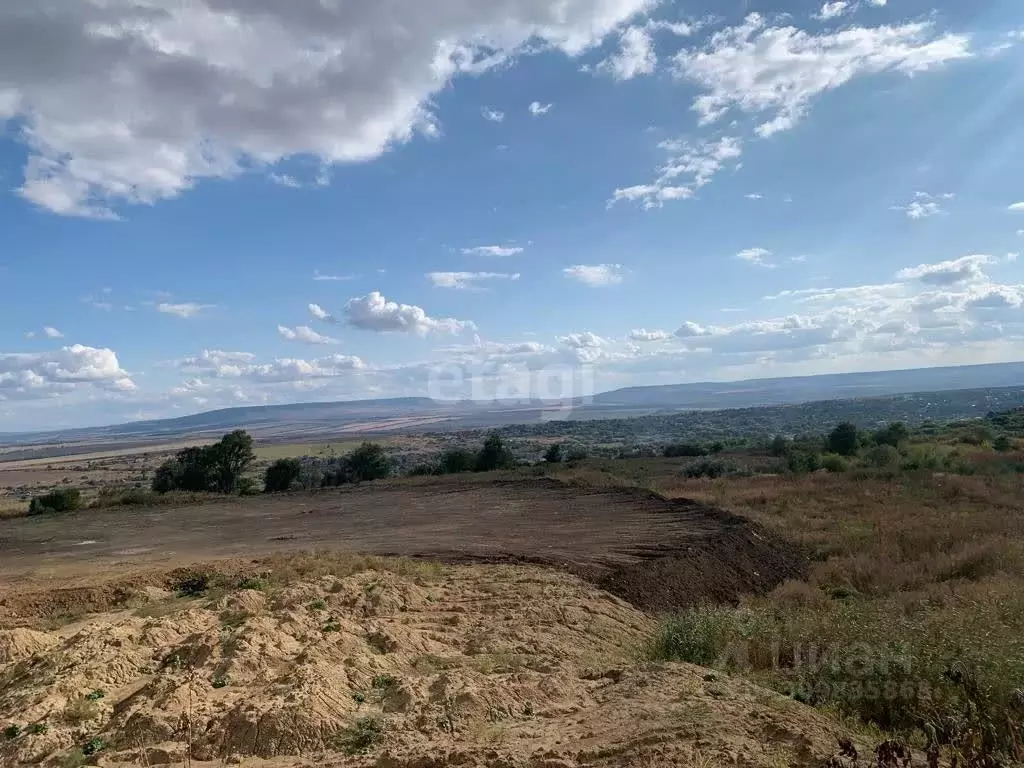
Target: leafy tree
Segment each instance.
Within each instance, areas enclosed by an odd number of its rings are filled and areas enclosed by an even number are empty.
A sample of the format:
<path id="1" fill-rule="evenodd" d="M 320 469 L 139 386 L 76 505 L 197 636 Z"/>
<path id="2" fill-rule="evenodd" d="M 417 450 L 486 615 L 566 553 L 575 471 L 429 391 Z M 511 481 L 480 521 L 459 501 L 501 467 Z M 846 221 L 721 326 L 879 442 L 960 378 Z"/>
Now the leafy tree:
<path id="1" fill-rule="evenodd" d="M 483 472 L 508 468 L 514 465 L 515 460 L 511 450 L 506 446 L 499 433 L 491 433 L 486 440 L 483 447 L 478 455 L 476 470 Z"/>
<path id="2" fill-rule="evenodd" d="M 567 462 L 576 462 L 586 460 L 589 456 L 587 449 L 581 445 L 575 445 L 568 450 L 567 457 Z"/>
<path id="3" fill-rule="evenodd" d="M 544 462 L 554 464 L 562 462 L 562 446 L 558 442 L 549 446 L 544 455 Z"/>
<path id="4" fill-rule="evenodd" d="M 1007 435 L 999 435 L 993 443 L 993 446 L 996 451 L 1003 452 L 1007 452 L 1013 449 L 1013 443 Z"/>
<path id="5" fill-rule="evenodd" d="M 460 448 L 453 448 L 443 453 L 440 458 L 438 466 L 438 470 L 439 474 L 455 474 L 474 471 L 477 465 L 477 456 L 473 452 Z"/>
<path id="6" fill-rule="evenodd" d="M 208 447 L 210 465 L 216 490 L 221 493 L 233 493 L 236 489 L 240 478 L 256 459 L 253 449 L 253 438 L 244 430 L 236 430 L 226 435 L 217 443 Z"/>
<path id="7" fill-rule="evenodd" d="M 898 450 L 894 446 L 887 444 L 879 444 L 868 449 L 864 457 L 865 461 L 871 466 L 880 469 L 887 469 L 894 468 L 899 465 L 900 456 Z"/>
<path id="8" fill-rule="evenodd" d="M 295 458 L 285 458 L 274 461 L 266 470 L 264 476 L 264 488 L 267 493 L 283 492 L 289 490 L 294 482 L 299 478 L 302 468 L 301 462 Z"/>
<path id="9" fill-rule="evenodd" d="M 859 445 L 859 437 L 857 428 L 852 422 L 842 422 L 834 428 L 828 437 L 826 445 L 829 452 L 844 456 L 852 456 L 856 455 Z"/>
<path id="10" fill-rule="evenodd" d="M 909 431 L 904 423 L 898 421 L 890 424 L 886 427 L 877 431 L 874 436 L 875 443 L 879 445 L 886 445 L 898 448 L 909 438 Z"/>
<path id="11" fill-rule="evenodd" d="M 782 435 L 776 435 L 771 442 L 769 449 L 771 455 L 778 457 L 783 457 L 787 455 L 791 447 L 791 441 Z"/>
<path id="12" fill-rule="evenodd" d="M 365 442 L 346 458 L 353 478 L 356 482 L 369 481 L 386 478 L 392 474 L 394 469 L 392 461 L 381 444 Z"/>
<path id="13" fill-rule="evenodd" d="M 243 475 L 255 460 L 252 437 L 244 431 L 238 430 L 225 435 L 219 442 L 203 447 L 191 447 L 183 449 L 157 469 L 151 486 L 155 492 L 164 493 L 172 490 L 199 491 L 216 491 L 222 493 L 234 493 Z"/>
<path id="14" fill-rule="evenodd" d="M 791 472 L 799 474 L 803 473 L 814 472 L 822 468 L 821 455 L 815 452 L 803 450 L 792 450 L 787 457 L 787 467 Z"/>

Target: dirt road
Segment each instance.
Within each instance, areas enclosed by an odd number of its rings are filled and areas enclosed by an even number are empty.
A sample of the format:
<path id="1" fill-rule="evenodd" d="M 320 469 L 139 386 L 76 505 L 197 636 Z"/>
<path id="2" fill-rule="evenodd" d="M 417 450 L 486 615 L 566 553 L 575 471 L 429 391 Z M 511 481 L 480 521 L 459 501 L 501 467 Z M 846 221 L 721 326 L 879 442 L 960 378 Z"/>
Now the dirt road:
<path id="1" fill-rule="evenodd" d="M 456 482 L 445 478 L 414 483 L 375 484 L 317 493 L 247 498 L 178 508 L 119 508 L 85 511 L 69 516 L 51 516 L 0 521 L 0 589 L 55 576 L 115 571 L 121 566 L 176 564 L 226 557 L 255 557 L 272 553 L 314 549 L 466 560 L 543 562 L 567 569 L 648 608 L 671 608 L 705 599 L 731 599 L 741 592 L 765 590 L 800 571 L 799 557 L 789 548 L 740 518 L 687 501 L 667 501 L 641 492 L 585 490 L 549 480 L 498 482 Z"/>

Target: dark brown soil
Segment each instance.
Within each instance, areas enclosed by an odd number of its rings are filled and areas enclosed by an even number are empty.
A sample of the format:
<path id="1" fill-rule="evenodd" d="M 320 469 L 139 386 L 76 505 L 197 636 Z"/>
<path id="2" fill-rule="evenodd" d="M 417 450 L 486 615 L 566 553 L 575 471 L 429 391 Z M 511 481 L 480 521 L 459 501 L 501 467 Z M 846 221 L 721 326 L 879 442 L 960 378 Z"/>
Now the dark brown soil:
<path id="1" fill-rule="evenodd" d="M 665 499 L 642 491 L 585 489 L 546 479 L 483 483 L 446 478 L 409 482 L 395 482 L 310 494 L 244 498 L 232 502 L 169 508 L 116 508 L 65 515 L 0 521 L 0 616 L 72 613 L 110 608 L 144 584 L 164 586 L 171 568 L 214 560 L 233 560 L 235 564 L 277 553 L 315 550 L 442 559 L 455 562 L 533 562 L 569 570 L 646 610 L 665 611 L 705 602 L 735 601 L 743 593 L 762 592 L 804 571 L 802 552 L 746 519 L 690 501 Z M 154 574 L 140 581 L 135 575 L 144 570 Z M 46 593 L 45 607 L 37 601 Z"/>

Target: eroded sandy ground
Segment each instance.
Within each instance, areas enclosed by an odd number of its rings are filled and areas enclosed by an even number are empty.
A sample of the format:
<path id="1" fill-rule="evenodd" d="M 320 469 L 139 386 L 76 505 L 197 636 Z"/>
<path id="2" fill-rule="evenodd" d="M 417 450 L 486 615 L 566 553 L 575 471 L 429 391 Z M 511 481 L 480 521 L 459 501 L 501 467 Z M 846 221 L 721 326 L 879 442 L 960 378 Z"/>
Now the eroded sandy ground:
<path id="1" fill-rule="evenodd" d="M 185 759 L 247 765 L 502 766 L 766 766 L 819 766 L 833 753 L 842 729 L 808 708 L 743 681 L 682 664 L 649 665 L 638 658 L 654 622 L 649 615 L 572 575 L 536 566 L 443 566 L 435 562 L 383 561 L 342 556 L 279 560 L 250 587 L 186 599 L 152 585 L 182 574 L 142 573 L 107 596 L 120 607 L 60 627 L 0 630 L 0 722 L 19 725 L 19 735 L 0 743 L 0 764 L 70 764 L 86 746 L 94 762 L 109 766 L 184 764 Z"/>

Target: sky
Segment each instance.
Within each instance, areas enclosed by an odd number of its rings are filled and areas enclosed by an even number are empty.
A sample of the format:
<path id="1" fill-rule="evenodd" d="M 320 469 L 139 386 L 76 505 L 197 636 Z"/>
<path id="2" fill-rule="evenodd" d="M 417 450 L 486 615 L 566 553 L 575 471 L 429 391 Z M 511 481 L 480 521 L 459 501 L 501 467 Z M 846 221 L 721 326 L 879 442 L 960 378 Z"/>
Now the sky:
<path id="1" fill-rule="evenodd" d="M 241 405 L 409 396 L 472 399 L 581 396 L 625 386 L 1023 360 L 1024 354 L 1024 16 L 1018 0 L 523 0 L 39 0 L 0 6 L 0 432 L 54 429 L 166 417 Z"/>

